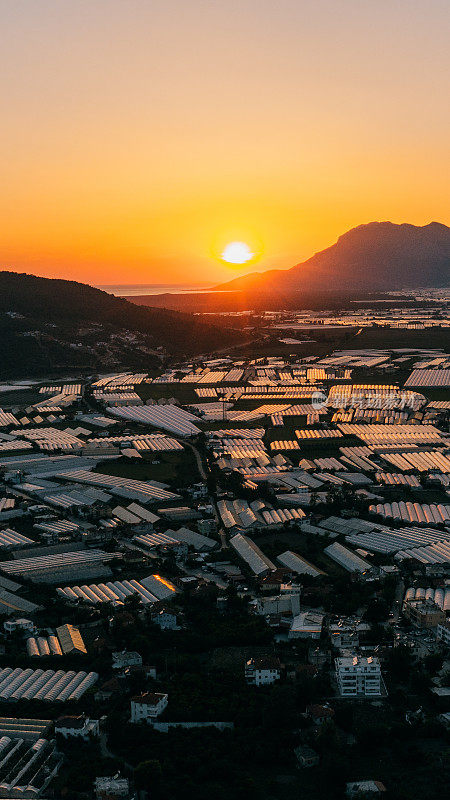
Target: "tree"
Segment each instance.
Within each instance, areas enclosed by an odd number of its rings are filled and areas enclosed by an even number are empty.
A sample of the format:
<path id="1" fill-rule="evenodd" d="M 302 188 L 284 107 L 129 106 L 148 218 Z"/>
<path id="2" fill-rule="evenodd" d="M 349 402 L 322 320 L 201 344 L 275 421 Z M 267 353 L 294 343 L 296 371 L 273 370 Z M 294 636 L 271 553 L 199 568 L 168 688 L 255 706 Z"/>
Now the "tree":
<path id="1" fill-rule="evenodd" d="M 434 675 L 442 668 L 443 664 L 443 656 L 438 653 L 431 653 L 424 658 L 424 664 L 426 671 L 432 675 Z"/>
<path id="2" fill-rule="evenodd" d="M 400 682 L 406 683 L 411 672 L 412 664 L 411 654 L 408 648 L 404 645 L 399 645 L 390 652 L 387 661 L 387 665 L 390 673 L 393 680 Z"/>
<path id="3" fill-rule="evenodd" d="M 386 620 L 388 616 L 388 606 L 385 600 L 380 598 L 376 598 L 369 600 L 365 616 L 366 620 L 370 622 L 378 623 L 382 622 Z"/>
<path id="4" fill-rule="evenodd" d="M 136 787 L 153 793 L 156 787 L 160 784 L 162 777 L 162 769 L 160 761 L 155 759 L 151 759 L 139 763 L 135 770 L 134 775 Z"/>

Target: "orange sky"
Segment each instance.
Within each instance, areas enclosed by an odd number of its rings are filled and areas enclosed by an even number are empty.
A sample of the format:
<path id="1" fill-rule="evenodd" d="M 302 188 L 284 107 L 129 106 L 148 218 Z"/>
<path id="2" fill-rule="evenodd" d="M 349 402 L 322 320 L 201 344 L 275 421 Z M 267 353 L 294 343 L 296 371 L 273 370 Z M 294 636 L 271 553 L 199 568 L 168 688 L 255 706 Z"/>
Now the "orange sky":
<path id="1" fill-rule="evenodd" d="M 424 224 L 434 220 L 450 224 L 448 145 L 450 130 L 448 50 L 450 11 L 446 0 L 175 0 L 0 0 L 2 67 L 0 74 L 1 120 L 0 264 L 5 268 L 102 284 L 215 282 L 250 271 L 224 265 L 215 256 L 229 240 L 244 240 L 260 256 L 250 268 L 289 267 L 333 242 L 347 228 L 377 219 Z"/>

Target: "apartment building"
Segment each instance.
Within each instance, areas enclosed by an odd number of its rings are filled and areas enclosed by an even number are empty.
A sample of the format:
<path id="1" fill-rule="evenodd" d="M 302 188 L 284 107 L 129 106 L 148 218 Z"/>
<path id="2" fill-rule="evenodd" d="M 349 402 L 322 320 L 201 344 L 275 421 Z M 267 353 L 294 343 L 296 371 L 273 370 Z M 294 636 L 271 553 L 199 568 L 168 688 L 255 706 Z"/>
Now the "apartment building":
<path id="1" fill-rule="evenodd" d="M 336 678 L 340 694 L 344 697 L 378 697 L 382 695 L 382 681 L 380 663 L 378 658 L 372 657 L 355 656 L 346 656 L 335 659 L 335 668 Z"/>
<path id="2" fill-rule="evenodd" d="M 444 645 L 450 648 L 450 622 L 441 622 L 437 627 L 437 633 L 436 631 L 437 639 Z"/>

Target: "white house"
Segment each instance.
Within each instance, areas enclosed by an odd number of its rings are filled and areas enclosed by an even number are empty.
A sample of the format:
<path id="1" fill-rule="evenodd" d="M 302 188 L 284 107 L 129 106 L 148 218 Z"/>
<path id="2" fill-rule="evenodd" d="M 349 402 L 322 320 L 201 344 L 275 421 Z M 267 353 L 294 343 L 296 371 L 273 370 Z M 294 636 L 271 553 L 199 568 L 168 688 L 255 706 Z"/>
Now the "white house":
<path id="1" fill-rule="evenodd" d="M 131 666 L 141 666 L 143 662 L 142 656 L 138 653 L 133 651 L 127 651 L 126 650 L 122 651 L 112 652 L 112 668 L 116 670 L 125 668 Z"/>
<path id="2" fill-rule="evenodd" d="M 89 719 L 83 714 L 76 716 L 69 716 L 61 717 L 55 721 L 55 733 L 61 735 L 65 738 L 80 738 L 86 741 L 92 737 L 100 735 L 99 721 Z"/>
<path id="3" fill-rule="evenodd" d="M 158 625 L 161 630 L 180 630 L 180 627 L 177 623 L 177 615 L 171 612 L 166 609 L 162 609 L 152 614 L 152 621 Z"/>
<path id="4" fill-rule="evenodd" d="M 353 656 L 346 656 L 335 659 L 335 668 L 336 678 L 341 696 L 346 697 L 378 697 L 382 695 L 382 681 L 380 663 L 378 658 L 374 657 L 364 657 L 355 655 Z"/>
<path id="5" fill-rule="evenodd" d="M 135 723 L 143 721 L 150 723 L 158 718 L 164 711 L 168 704 L 168 694 L 164 693 L 153 693 L 147 692 L 131 698 L 131 722 Z"/>
<path id="6" fill-rule="evenodd" d="M 267 657 L 268 658 L 250 659 L 246 662 L 245 669 L 245 676 L 247 683 L 258 686 L 271 684 L 280 679 L 281 675 L 279 659 Z"/>
<path id="7" fill-rule="evenodd" d="M 6 620 L 3 624 L 4 629 L 6 633 L 12 633 L 18 631 L 34 633 L 36 629 L 34 623 L 30 620 L 21 618 L 19 619 L 10 619 Z"/>

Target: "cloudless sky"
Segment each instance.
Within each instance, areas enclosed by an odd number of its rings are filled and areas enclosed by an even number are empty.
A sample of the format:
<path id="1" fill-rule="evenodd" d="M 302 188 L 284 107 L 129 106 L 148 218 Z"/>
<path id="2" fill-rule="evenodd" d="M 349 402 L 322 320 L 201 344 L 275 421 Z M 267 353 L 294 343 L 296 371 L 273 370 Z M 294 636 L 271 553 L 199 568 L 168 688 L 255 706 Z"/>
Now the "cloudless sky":
<path id="1" fill-rule="evenodd" d="M 234 277 L 250 269 L 225 266 L 217 256 L 228 241 L 244 240 L 258 256 L 250 268 L 289 267 L 329 244 L 350 227 L 376 219 L 424 225 L 433 220 L 450 224 L 449 143 L 450 139 L 449 62 L 450 3 L 445 0 L 75 0 L 0 0 L 0 177 L 0 267 L 97 283 L 155 283 L 215 281 Z"/>

